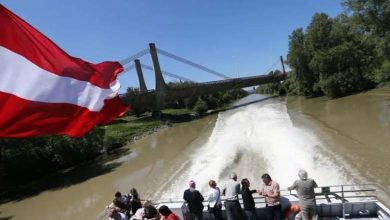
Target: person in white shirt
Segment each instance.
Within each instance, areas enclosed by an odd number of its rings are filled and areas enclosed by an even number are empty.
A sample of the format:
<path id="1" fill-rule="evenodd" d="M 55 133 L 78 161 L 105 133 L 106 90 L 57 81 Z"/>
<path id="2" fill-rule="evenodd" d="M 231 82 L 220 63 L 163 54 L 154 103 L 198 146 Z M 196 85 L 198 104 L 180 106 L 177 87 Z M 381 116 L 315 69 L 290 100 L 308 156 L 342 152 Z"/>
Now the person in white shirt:
<path id="1" fill-rule="evenodd" d="M 222 207 L 221 198 L 221 194 L 220 190 L 217 186 L 216 182 L 214 180 L 210 180 L 209 182 L 210 190 L 207 197 L 207 201 L 209 202 L 208 206 L 209 210 L 214 216 L 216 220 L 223 220 L 222 215 L 222 210 L 221 212 Z"/>

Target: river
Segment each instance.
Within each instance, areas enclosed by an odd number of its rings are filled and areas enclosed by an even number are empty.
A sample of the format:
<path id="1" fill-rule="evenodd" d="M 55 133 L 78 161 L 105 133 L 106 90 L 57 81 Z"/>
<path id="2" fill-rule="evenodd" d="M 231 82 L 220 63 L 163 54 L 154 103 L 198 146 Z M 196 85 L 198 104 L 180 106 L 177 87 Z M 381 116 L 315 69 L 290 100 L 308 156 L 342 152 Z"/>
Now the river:
<path id="1" fill-rule="evenodd" d="M 297 177 L 297 171 L 302 168 L 307 170 L 310 177 L 315 179 L 319 185 L 358 183 L 378 183 L 384 191 L 390 190 L 389 160 L 390 152 L 390 89 L 378 89 L 364 93 L 333 100 L 324 98 L 306 99 L 299 97 L 275 98 L 269 99 L 190 122 L 178 124 L 153 134 L 128 146 L 130 152 L 117 159 L 106 163 L 105 167 L 115 165 L 113 169 L 80 182 L 75 181 L 64 175 L 64 181 L 70 182 L 66 186 L 44 191 L 36 195 L 0 205 L 0 219 L 98 219 L 105 215 L 104 208 L 110 201 L 116 191 L 127 192 L 132 187 L 137 188 L 143 199 L 163 200 L 180 198 L 189 180 L 195 180 L 199 189 L 205 193 L 208 180 L 213 179 L 222 185 L 231 171 L 237 172 L 239 178 L 250 178 L 253 187 L 260 186 L 260 176 L 266 172 L 284 188 L 290 185 Z M 239 101 L 236 105 L 266 98 L 260 95 L 251 95 Z M 382 201 L 390 206 L 390 195 L 385 192 L 379 195 Z"/>

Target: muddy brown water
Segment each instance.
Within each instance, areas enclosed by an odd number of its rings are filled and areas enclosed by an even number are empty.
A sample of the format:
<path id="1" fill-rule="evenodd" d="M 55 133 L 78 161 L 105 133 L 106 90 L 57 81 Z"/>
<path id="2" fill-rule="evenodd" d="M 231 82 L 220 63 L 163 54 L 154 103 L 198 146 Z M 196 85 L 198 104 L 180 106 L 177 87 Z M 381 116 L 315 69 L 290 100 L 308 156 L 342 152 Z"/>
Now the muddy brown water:
<path id="1" fill-rule="evenodd" d="M 325 185 L 328 177 L 335 178 L 341 175 L 340 180 L 328 181 L 332 183 L 376 183 L 385 191 L 390 189 L 390 89 L 378 89 L 364 93 L 333 100 L 324 98 L 306 99 L 299 97 L 291 97 L 269 100 L 186 123 L 178 124 L 155 133 L 128 146 L 131 152 L 105 165 L 120 164 L 108 172 L 61 188 L 45 190 L 36 195 L 0 205 L 0 219 L 104 219 L 105 213 L 104 208 L 110 201 L 116 191 L 127 192 L 130 187 L 136 187 L 143 198 L 160 199 L 164 197 L 179 198 L 189 178 L 199 179 L 199 183 L 214 175 L 218 181 L 226 178 L 226 170 L 235 169 L 240 175 L 255 179 L 263 172 L 271 172 L 284 188 L 296 178 L 295 170 L 304 165 L 317 178 L 321 185 Z M 285 167 L 283 172 L 276 172 L 286 163 L 285 159 L 292 155 L 284 148 L 288 145 L 295 152 L 312 152 L 311 157 L 295 159 Z M 331 175 L 321 179 L 321 175 L 325 175 L 323 169 L 316 164 L 316 160 L 322 160 L 326 169 L 337 169 Z M 286 133 L 286 139 L 292 138 L 296 145 L 289 145 L 287 140 L 283 143 L 283 137 L 277 138 L 279 133 Z M 385 192 L 379 198 L 390 206 L 390 195 Z M 217 153 L 208 154 L 215 149 Z M 285 147 L 279 149 L 279 144 Z M 234 161 L 226 164 L 227 160 Z M 306 147 L 301 149 L 300 144 Z M 250 96 L 246 101 L 251 101 Z M 259 145 L 266 143 L 264 147 Z M 250 164 L 256 164 L 252 168 Z"/>
<path id="2" fill-rule="evenodd" d="M 382 88 L 373 90 L 368 92 L 332 100 L 328 100 L 324 97 L 312 99 L 305 99 L 301 97 L 288 97 L 287 102 L 289 111 L 298 126 L 307 126 L 312 128 L 315 133 L 319 136 L 336 159 L 336 162 L 344 166 L 348 172 L 349 176 L 360 182 L 379 184 L 380 188 L 384 191 L 380 198 L 388 205 L 390 205 L 390 199 L 389 195 L 390 185 L 390 88 Z"/>

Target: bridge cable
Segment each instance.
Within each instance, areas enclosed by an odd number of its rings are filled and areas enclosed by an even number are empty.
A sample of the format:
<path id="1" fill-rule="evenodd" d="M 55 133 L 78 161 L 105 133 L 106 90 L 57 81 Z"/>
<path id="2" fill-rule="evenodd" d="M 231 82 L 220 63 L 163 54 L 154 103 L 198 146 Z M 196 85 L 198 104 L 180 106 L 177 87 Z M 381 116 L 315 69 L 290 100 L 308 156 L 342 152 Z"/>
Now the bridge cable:
<path id="1" fill-rule="evenodd" d="M 133 64 L 125 68 L 124 69 L 121 73 L 124 73 L 129 71 L 135 68 L 135 65 Z"/>
<path id="2" fill-rule="evenodd" d="M 149 54 L 149 49 L 146 49 L 142 50 L 133 55 L 126 58 L 120 61 L 121 65 L 123 66 L 132 62 L 136 59 L 137 59 L 147 54 L 148 52 Z"/>
<path id="3" fill-rule="evenodd" d="M 193 62 L 184 58 L 178 56 L 170 53 L 161 49 L 157 49 L 157 52 L 161 54 L 162 55 L 169 57 L 178 61 L 192 66 L 207 72 L 212 74 L 226 79 L 230 79 L 231 77 L 228 76 L 218 72 L 210 69 L 199 64 Z"/>
<path id="4" fill-rule="evenodd" d="M 271 65 L 271 67 L 266 70 L 262 75 L 267 75 L 270 71 L 273 67 L 274 69 L 274 66 L 280 62 L 279 60 L 280 59 L 276 60 L 276 62 Z"/>
<path id="5" fill-rule="evenodd" d="M 185 81 L 196 82 L 194 81 L 184 77 L 180 76 L 179 75 L 164 71 L 161 71 L 162 73 L 163 74 L 170 77 Z M 151 70 L 153 71 L 153 67 L 143 64 L 141 64 L 142 67 L 146 69 Z"/>

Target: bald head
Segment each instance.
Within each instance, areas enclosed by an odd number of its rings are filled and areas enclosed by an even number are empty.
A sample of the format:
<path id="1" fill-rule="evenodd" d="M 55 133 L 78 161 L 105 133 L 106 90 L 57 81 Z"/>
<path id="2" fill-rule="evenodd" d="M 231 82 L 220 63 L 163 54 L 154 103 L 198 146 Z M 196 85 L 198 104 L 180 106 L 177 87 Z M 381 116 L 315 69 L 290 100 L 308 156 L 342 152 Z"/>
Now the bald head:
<path id="1" fill-rule="evenodd" d="M 301 180 L 306 180 L 308 177 L 308 175 L 306 171 L 302 169 L 298 171 L 298 175 Z"/>

